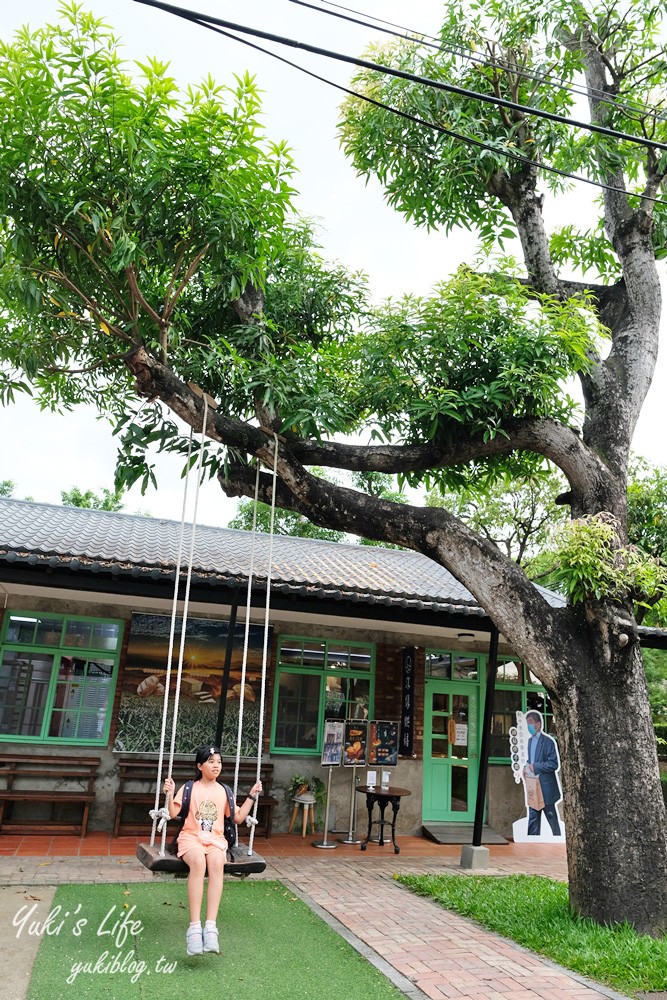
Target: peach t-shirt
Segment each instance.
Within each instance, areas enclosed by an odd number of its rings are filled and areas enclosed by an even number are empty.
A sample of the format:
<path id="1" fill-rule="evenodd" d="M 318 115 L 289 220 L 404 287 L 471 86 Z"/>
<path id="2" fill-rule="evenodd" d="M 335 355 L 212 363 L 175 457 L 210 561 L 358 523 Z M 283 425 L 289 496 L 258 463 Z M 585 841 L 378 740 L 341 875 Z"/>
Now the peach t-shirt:
<path id="1" fill-rule="evenodd" d="M 189 811 L 178 839 L 178 856 L 180 857 L 194 846 L 202 846 L 207 854 L 213 847 L 227 851 L 227 842 L 224 836 L 224 818 L 228 805 L 227 795 L 222 785 L 218 782 L 212 787 L 203 787 L 200 780 L 193 781 Z"/>

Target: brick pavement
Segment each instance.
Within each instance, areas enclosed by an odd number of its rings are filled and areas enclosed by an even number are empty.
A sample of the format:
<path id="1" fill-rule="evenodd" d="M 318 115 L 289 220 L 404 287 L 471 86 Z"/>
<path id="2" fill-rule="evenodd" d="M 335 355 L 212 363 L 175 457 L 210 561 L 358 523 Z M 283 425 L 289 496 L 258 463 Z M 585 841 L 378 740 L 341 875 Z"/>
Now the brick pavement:
<path id="1" fill-rule="evenodd" d="M 400 857 L 372 843 L 364 854 L 351 845 L 340 845 L 336 851 L 320 851 L 299 837 L 274 836 L 270 842 L 259 840 L 255 846 L 268 863 L 264 878 L 280 879 L 317 911 L 413 1000 L 592 1000 L 619 995 L 574 975 L 469 921 L 409 892 L 394 880 L 393 874 L 459 871 L 460 847 L 441 847 L 418 838 L 402 837 Z M 133 858 L 134 842 L 130 837 L 114 843 L 107 835 L 90 834 L 77 854 L 73 845 L 62 845 L 66 853 L 58 854 L 60 837 L 41 845 L 41 855 L 23 853 L 36 838 L 26 838 L 27 844 L 0 836 L 0 886 L 48 885 L 73 882 L 134 882 L 166 877 L 149 874 Z M 488 874 L 531 873 L 566 879 L 565 851 L 561 845 L 512 845 L 492 847 Z"/>

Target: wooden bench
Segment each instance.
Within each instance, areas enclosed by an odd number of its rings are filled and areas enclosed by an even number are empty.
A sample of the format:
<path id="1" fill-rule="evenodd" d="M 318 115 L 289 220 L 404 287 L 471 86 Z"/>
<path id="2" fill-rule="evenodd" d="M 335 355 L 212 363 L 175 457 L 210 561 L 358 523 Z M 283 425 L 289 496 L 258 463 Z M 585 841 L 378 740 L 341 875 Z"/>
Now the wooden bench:
<path id="1" fill-rule="evenodd" d="M 118 757 L 119 786 L 115 796 L 115 812 L 113 836 L 148 836 L 153 825 L 148 812 L 154 807 L 157 772 L 157 759 L 138 759 L 133 755 Z M 274 809 L 279 801 L 270 794 L 273 774 L 273 763 L 261 763 L 261 777 L 263 792 L 258 801 L 256 832 L 267 838 L 271 835 Z M 242 804 L 247 797 L 246 792 L 254 784 L 256 776 L 256 761 L 243 759 L 240 763 L 238 804 Z M 172 774 L 178 789 L 186 780 L 194 778 L 194 765 L 191 758 L 174 762 Z M 235 760 L 224 757 L 222 779 L 229 785 L 233 784 Z M 167 772 L 167 760 L 163 766 L 163 778 Z M 160 794 L 160 806 L 164 801 L 164 796 Z M 246 828 L 241 826 L 239 832 Z"/>
<path id="2" fill-rule="evenodd" d="M 94 784 L 100 761 L 100 757 L 84 756 L 60 756 L 56 754 L 29 755 L 25 754 L 0 754 L 0 782 L 5 781 L 0 790 L 0 832 L 27 834 L 40 834 L 45 832 L 86 836 L 90 807 L 95 798 Z M 50 808 L 50 818 L 13 817 L 15 803 L 27 803 L 48 804 Z M 60 807 L 69 805 L 80 806 L 82 811 L 81 819 L 68 819 L 55 817 Z"/>

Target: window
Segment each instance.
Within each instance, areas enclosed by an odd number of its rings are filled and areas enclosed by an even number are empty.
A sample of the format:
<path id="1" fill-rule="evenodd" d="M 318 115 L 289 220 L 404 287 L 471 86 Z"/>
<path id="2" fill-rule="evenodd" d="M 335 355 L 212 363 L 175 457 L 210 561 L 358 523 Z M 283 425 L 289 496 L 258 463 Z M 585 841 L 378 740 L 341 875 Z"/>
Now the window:
<path id="1" fill-rule="evenodd" d="M 426 678 L 459 681 L 469 681 L 478 682 L 480 677 L 479 664 L 480 657 L 474 654 L 426 649 Z"/>
<path id="2" fill-rule="evenodd" d="M 525 713 L 530 710 L 537 710 L 543 715 L 545 732 L 557 738 L 554 723 L 551 703 L 544 688 L 536 677 L 518 659 L 499 658 L 491 724 L 489 755 L 491 759 L 509 762 L 509 729 L 516 724 L 516 711 Z"/>
<path id="3" fill-rule="evenodd" d="M 0 650 L 0 740 L 89 744 L 107 743 L 122 637 L 123 622 L 97 620 L 71 616 L 42 615 L 37 612 L 14 612 L 7 615 Z"/>
<path id="4" fill-rule="evenodd" d="M 375 657 L 374 647 L 368 644 L 289 637 L 281 637 L 278 648 L 271 752 L 317 754 L 321 753 L 321 738 L 324 720 L 330 718 L 344 718 L 370 719 L 373 694 Z"/>

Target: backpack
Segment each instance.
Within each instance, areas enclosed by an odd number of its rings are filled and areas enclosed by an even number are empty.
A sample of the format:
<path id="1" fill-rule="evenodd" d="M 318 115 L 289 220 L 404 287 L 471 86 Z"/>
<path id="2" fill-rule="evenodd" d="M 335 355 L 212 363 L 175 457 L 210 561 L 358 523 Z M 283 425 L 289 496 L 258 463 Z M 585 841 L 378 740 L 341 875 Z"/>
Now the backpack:
<path id="1" fill-rule="evenodd" d="M 224 783 L 220 783 L 226 792 L 231 815 L 224 815 L 224 835 L 228 845 L 228 860 L 234 860 L 229 857 L 232 848 L 236 846 L 237 840 L 237 825 L 232 818 L 235 812 L 235 799 L 232 789 Z M 169 853 L 177 854 L 177 841 L 185 820 L 189 813 L 192 790 L 194 783 L 194 779 L 190 779 L 183 785 L 183 797 L 180 811 L 175 818 L 179 825 L 169 846 Z"/>

